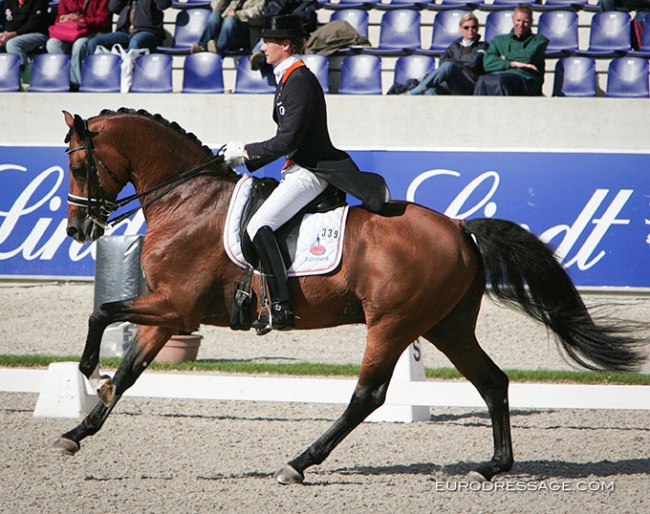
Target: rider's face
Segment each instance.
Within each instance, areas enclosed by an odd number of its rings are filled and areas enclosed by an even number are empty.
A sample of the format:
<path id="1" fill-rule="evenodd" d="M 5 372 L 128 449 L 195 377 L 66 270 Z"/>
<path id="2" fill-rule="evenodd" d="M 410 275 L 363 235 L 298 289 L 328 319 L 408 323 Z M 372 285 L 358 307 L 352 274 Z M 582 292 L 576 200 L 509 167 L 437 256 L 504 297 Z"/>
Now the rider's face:
<path id="1" fill-rule="evenodd" d="M 270 38 L 264 38 L 264 41 L 260 50 L 266 55 L 266 62 L 274 66 L 280 63 L 288 57 L 288 49 L 290 46 L 290 40 L 285 40 Z"/>

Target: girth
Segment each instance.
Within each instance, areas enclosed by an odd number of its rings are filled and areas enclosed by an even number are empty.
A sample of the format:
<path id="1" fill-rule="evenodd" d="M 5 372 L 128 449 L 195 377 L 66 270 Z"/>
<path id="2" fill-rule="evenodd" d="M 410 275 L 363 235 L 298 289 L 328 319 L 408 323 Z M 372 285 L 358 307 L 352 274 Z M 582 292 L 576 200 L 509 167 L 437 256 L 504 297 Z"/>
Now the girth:
<path id="1" fill-rule="evenodd" d="M 304 214 L 326 212 L 346 204 L 346 193 L 329 184 L 326 189 L 321 193 L 275 233 L 286 265 L 291 264 L 291 257 L 295 252 L 297 237 L 297 231 L 293 230 L 300 222 Z M 248 262 L 257 267 L 257 255 L 246 229 L 251 218 L 278 185 L 279 181 L 273 178 L 264 178 L 252 177 L 253 183 L 250 196 L 244 207 L 239 228 L 243 255 Z"/>

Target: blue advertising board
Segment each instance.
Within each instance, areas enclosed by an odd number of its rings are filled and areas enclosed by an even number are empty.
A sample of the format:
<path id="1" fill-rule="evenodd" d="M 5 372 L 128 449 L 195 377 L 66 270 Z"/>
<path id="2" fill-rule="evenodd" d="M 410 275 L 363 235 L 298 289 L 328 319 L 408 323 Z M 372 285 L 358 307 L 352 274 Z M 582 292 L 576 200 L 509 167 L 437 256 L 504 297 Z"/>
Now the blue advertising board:
<path id="1" fill-rule="evenodd" d="M 510 151 L 373 151 L 350 151 L 360 168 L 382 174 L 388 182 L 393 198 L 411 200 L 457 218 L 496 217 L 516 221 L 550 243 L 579 287 L 650 288 L 650 267 L 646 265 L 650 256 L 650 185 L 644 174 L 650 169 L 650 154 Z M 0 146 L 0 277 L 94 277 L 94 244 L 79 245 L 66 236 L 68 178 L 67 159 L 63 147 Z M 143 216 L 139 213 L 115 227 L 113 234 L 145 233 L 146 228 Z M 277 175 L 279 165 L 272 165 L 261 171 L 267 175 Z"/>

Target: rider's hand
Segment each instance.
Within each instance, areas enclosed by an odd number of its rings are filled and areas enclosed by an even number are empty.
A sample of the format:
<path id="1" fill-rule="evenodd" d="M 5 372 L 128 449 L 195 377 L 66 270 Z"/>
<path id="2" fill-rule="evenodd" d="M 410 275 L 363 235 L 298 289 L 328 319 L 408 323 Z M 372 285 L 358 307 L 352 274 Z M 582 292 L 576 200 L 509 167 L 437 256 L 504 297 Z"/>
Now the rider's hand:
<path id="1" fill-rule="evenodd" d="M 225 161 L 230 167 L 234 168 L 243 165 L 245 160 L 249 158 L 245 148 L 244 144 L 237 142 L 230 142 L 225 145 L 223 156 Z"/>

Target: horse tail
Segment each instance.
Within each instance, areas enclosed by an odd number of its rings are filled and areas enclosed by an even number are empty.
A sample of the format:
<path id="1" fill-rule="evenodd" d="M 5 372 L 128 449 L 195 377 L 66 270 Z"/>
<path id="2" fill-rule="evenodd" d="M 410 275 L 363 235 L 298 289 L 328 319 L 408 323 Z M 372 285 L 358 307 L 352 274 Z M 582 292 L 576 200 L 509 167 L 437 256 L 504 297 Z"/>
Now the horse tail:
<path id="1" fill-rule="evenodd" d="M 533 234 L 512 222 L 495 219 L 473 219 L 464 222 L 464 229 L 476 237 L 491 289 L 489 295 L 508 306 L 518 308 L 543 324 L 557 335 L 562 348 L 571 359 L 585 368 L 598 371 L 636 371 L 644 359 L 637 349 L 643 341 L 633 336 L 633 323 L 592 319 L 572 281 L 549 247 Z"/>

